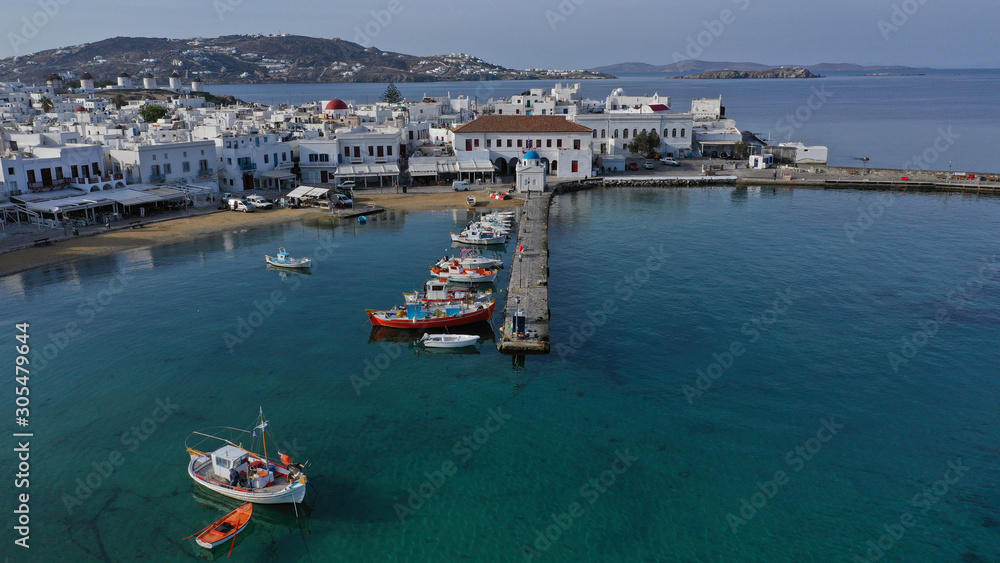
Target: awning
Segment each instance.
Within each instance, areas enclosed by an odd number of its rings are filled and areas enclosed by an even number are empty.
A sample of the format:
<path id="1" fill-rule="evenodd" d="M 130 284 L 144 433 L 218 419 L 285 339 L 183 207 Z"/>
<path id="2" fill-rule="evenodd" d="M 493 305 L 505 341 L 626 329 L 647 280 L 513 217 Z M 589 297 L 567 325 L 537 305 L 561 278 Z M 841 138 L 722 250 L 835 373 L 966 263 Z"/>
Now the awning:
<path id="1" fill-rule="evenodd" d="M 488 160 L 470 159 L 472 160 L 458 160 L 458 167 L 459 171 L 464 173 L 485 172 L 495 172 L 494 164 Z"/>
<path id="2" fill-rule="evenodd" d="M 15 196 L 11 196 L 11 200 L 22 203 L 27 203 L 35 201 L 42 201 L 53 200 L 63 198 L 80 196 L 89 192 L 81 189 L 70 188 L 43 192 L 37 192 L 25 193 Z"/>
<path id="3" fill-rule="evenodd" d="M 330 190 L 326 188 L 318 188 L 310 186 L 301 186 L 291 191 L 286 197 L 291 198 L 313 197 L 318 198 L 327 194 Z"/>
<path id="4" fill-rule="evenodd" d="M 440 174 L 453 174 L 459 172 L 459 165 L 456 157 L 446 157 L 442 158 L 434 157 L 412 157 L 409 161 L 409 172 L 411 176 L 432 176 Z"/>
<path id="5" fill-rule="evenodd" d="M 353 177 L 376 176 L 394 176 L 399 174 L 399 167 L 395 164 L 358 164 L 354 165 L 342 165 L 338 167 L 335 177 Z"/>
<path id="6" fill-rule="evenodd" d="M 295 175 L 289 172 L 280 170 L 271 170 L 273 171 L 262 172 L 259 176 L 263 178 L 278 180 L 293 180 L 295 177 Z"/>
<path id="7" fill-rule="evenodd" d="M 125 188 L 126 189 L 117 189 L 100 192 L 101 197 L 113 200 L 122 205 L 129 206 L 158 202 L 160 198 L 153 194 L 143 191 Z"/>
<path id="8" fill-rule="evenodd" d="M 27 209 L 38 212 L 51 213 L 65 213 L 93 208 L 113 205 L 114 201 L 102 196 L 108 192 L 103 192 L 101 197 L 91 197 L 85 196 L 71 197 L 67 197 L 51 200 L 31 202 L 26 204 Z"/>

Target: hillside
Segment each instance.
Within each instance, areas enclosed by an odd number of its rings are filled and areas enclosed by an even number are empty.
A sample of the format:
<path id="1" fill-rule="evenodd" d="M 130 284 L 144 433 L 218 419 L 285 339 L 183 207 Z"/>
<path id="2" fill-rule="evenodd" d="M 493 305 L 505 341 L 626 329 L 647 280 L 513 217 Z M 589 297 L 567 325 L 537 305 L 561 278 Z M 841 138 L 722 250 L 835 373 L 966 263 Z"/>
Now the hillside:
<path id="1" fill-rule="evenodd" d="M 19 81 L 30 84 L 43 84 L 47 76 L 56 73 L 72 79 L 87 71 L 97 80 L 114 80 L 123 71 L 136 78 L 151 71 L 163 85 L 171 72 L 177 71 L 186 84 L 197 77 L 207 84 L 220 83 L 394 82 L 451 81 L 491 79 L 564 79 L 611 78 L 607 75 L 586 71 L 512 70 L 465 54 L 418 56 L 383 51 L 339 39 L 327 39 L 290 35 L 240 35 L 214 38 L 184 39 L 122 37 L 0 60 L 0 81 Z"/>
<path id="2" fill-rule="evenodd" d="M 676 79 L 788 79 L 811 78 L 821 78 L 819 74 L 814 74 L 808 70 L 800 67 L 792 67 L 788 68 L 782 67 L 759 71 L 718 70 L 695 74 L 669 77 Z"/>

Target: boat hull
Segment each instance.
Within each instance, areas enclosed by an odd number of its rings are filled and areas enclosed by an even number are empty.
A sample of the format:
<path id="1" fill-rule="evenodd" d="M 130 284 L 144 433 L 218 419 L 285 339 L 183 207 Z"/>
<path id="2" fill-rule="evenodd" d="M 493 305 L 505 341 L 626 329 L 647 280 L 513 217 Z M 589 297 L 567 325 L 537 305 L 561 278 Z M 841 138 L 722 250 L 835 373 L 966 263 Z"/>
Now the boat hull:
<path id="1" fill-rule="evenodd" d="M 412 319 L 405 317 L 400 318 L 395 316 L 381 315 L 379 311 L 369 312 L 370 323 L 374 326 L 383 326 L 397 328 L 433 328 L 455 326 L 490 320 L 495 307 L 495 302 L 486 307 L 462 314 L 446 317 L 431 317 L 416 319 Z"/>
<path id="2" fill-rule="evenodd" d="M 248 504 L 234 510 L 218 521 L 213 524 L 209 529 L 199 535 L 196 539 L 196 543 L 203 548 L 210 549 L 227 542 L 236 536 L 244 530 L 249 522 L 253 512 L 252 504 Z M 221 532 L 217 530 L 221 525 L 228 522 L 231 525 L 236 525 L 228 532 Z"/>
<path id="3" fill-rule="evenodd" d="M 465 337 L 452 340 L 446 340 L 436 339 L 430 335 L 424 335 L 430 338 L 423 338 L 419 341 L 426 347 L 431 348 L 459 348 L 469 346 L 473 346 L 478 340 L 478 336 L 470 335 L 453 335 L 457 337 Z"/>
<path id="4" fill-rule="evenodd" d="M 266 263 L 272 266 L 283 268 L 296 269 L 306 269 L 311 268 L 311 260 L 304 259 L 291 262 L 281 261 L 275 258 L 265 255 Z"/>
<path id="5" fill-rule="evenodd" d="M 198 476 L 195 471 L 196 463 L 210 461 L 207 456 L 192 456 L 188 468 L 189 476 L 198 484 L 210 490 L 225 496 L 246 502 L 261 504 L 273 504 L 298 503 L 304 500 L 306 492 L 306 484 L 304 478 L 293 483 L 281 490 L 270 492 L 256 492 L 249 490 L 221 484 Z"/>

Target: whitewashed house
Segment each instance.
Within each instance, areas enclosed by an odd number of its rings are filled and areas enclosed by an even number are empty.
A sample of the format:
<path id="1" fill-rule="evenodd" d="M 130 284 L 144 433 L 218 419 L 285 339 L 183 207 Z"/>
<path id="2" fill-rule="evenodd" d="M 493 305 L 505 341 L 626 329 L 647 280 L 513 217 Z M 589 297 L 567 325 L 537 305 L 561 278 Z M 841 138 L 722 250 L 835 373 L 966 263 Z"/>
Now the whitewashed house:
<path id="1" fill-rule="evenodd" d="M 591 174 L 593 151 L 590 144 L 594 131 L 583 125 L 569 121 L 561 116 L 525 116 L 491 115 L 482 117 L 454 129 L 454 148 L 460 159 L 463 151 L 487 151 L 499 174 L 513 174 L 519 162 L 528 151 L 535 150 L 550 174 L 563 178 L 583 178 Z"/>

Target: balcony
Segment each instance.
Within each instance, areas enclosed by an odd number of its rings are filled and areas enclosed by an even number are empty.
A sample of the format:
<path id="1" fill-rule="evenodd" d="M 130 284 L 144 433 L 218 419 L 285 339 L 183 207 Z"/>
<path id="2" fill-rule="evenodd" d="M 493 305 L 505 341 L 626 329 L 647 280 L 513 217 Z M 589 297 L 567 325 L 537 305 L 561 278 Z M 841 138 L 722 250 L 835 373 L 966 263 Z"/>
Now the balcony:
<path id="1" fill-rule="evenodd" d="M 239 162 L 239 169 L 242 171 L 247 171 L 256 170 L 257 166 L 256 163 L 248 162 Z"/>
<path id="2" fill-rule="evenodd" d="M 200 169 L 197 173 L 197 177 L 202 178 L 213 176 L 215 172 L 214 171 L 213 169 Z"/>
<path id="3" fill-rule="evenodd" d="M 362 157 L 351 157 L 350 159 L 350 163 L 353 164 L 360 164 L 364 163 L 364 158 Z"/>
<path id="4" fill-rule="evenodd" d="M 166 180 L 166 174 L 151 174 L 147 176 L 147 181 L 150 183 L 160 183 Z"/>

